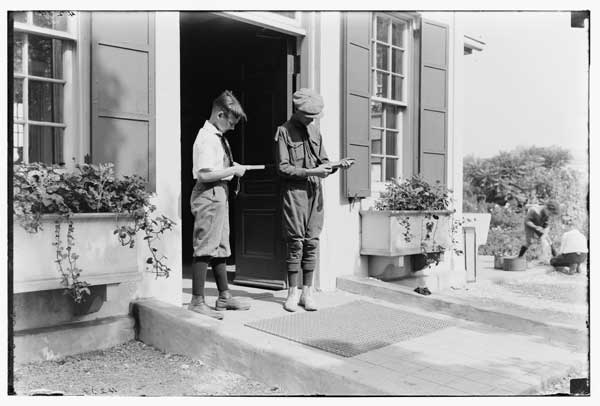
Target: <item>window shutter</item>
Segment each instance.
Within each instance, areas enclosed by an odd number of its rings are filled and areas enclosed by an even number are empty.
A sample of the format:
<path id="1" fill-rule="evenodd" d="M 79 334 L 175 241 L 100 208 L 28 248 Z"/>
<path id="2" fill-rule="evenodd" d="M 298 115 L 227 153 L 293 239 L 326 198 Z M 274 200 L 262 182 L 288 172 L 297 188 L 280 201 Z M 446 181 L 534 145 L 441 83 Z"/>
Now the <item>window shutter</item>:
<path id="1" fill-rule="evenodd" d="M 137 174 L 148 180 L 151 190 L 155 190 L 155 117 L 154 72 L 154 12 L 92 12 L 91 32 L 92 46 L 91 62 L 92 66 L 92 105 L 91 156 L 94 163 L 114 162 L 117 175 Z"/>
<path id="2" fill-rule="evenodd" d="M 419 158 L 419 172 L 424 179 L 431 183 L 438 181 L 442 184 L 446 184 L 447 174 L 447 130 L 448 98 L 448 51 L 449 47 L 448 32 L 448 25 L 422 20 L 420 82 Z"/>
<path id="3" fill-rule="evenodd" d="M 344 69 L 343 84 L 343 109 L 342 120 L 344 157 L 356 158 L 355 164 L 348 170 L 343 171 L 343 185 L 345 196 L 349 198 L 366 197 L 370 195 L 370 61 L 371 12 L 346 12 L 343 16 L 343 65 Z"/>

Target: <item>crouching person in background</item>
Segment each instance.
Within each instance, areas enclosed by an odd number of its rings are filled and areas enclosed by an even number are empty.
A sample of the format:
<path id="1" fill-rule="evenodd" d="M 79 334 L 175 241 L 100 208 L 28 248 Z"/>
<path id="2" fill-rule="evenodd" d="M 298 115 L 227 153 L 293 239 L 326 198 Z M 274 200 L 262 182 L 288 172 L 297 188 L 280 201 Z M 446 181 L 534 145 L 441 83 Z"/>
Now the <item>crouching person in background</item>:
<path id="1" fill-rule="evenodd" d="M 573 221 L 570 219 L 565 221 L 566 224 L 570 226 L 570 230 L 564 233 L 561 239 L 560 249 L 558 255 L 554 255 L 555 253 L 553 248 L 553 257 L 550 261 L 550 264 L 558 270 L 563 267 L 568 267 L 569 269 L 568 274 L 580 273 L 581 264 L 586 263 L 588 250 L 586 237 L 574 226 Z"/>

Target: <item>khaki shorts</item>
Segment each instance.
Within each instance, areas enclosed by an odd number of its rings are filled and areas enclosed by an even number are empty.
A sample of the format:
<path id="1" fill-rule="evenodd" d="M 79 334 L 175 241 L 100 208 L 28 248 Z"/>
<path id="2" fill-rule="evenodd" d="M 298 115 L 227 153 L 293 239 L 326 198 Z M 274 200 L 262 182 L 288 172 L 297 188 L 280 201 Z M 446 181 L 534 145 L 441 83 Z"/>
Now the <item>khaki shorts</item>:
<path id="1" fill-rule="evenodd" d="M 230 231 L 229 226 L 228 186 L 227 182 L 218 182 L 206 184 L 207 183 L 197 182 L 194 187 L 190 200 L 191 210 L 194 217 L 193 244 L 194 252 L 194 256 L 206 256 L 224 258 L 229 257 L 231 253 L 229 238 Z"/>

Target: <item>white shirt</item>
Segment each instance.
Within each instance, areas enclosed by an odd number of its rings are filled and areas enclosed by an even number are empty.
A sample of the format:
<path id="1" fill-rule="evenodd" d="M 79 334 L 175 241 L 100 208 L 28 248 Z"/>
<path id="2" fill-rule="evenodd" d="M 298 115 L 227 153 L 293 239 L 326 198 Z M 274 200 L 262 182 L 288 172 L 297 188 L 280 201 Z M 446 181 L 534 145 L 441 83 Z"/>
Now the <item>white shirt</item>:
<path id="1" fill-rule="evenodd" d="M 199 131 L 194 142 L 193 149 L 193 178 L 197 180 L 197 175 L 200 170 L 217 170 L 226 168 L 224 164 L 226 155 L 220 138 L 222 133 L 212 124 L 207 120 L 204 125 Z M 223 179 L 227 181 L 231 180 L 234 176 L 230 176 Z"/>
<path id="2" fill-rule="evenodd" d="M 588 253 L 587 245 L 587 241 L 584 235 L 576 229 L 574 229 L 564 233 L 561 240 L 561 249 L 560 247 L 561 254 L 574 253 Z"/>

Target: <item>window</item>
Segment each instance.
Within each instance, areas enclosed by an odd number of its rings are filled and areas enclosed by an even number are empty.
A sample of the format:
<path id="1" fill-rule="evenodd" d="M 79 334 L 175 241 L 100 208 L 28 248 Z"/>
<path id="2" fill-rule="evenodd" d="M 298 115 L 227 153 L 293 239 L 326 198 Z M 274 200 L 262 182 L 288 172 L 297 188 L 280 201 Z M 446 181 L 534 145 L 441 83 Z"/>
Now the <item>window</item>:
<path id="1" fill-rule="evenodd" d="M 372 53 L 371 72 L 372 87 L 371 108 L 371 180 L 373 184 L 401 176 L 402 154 L 403 149 L 404 117 L 406 113 L 408 94 L 407 85 L 408 21 L 384 14 L 374 14 L 373 21 L 373 30 L 371 44 Z"/>
<path id="2" fill-rule="evenodd" d="M 74 48 L 75 39 L 69 32 L 73 18 L 70 14 L 57 12 L 19 12 L 14 14 L 13 57 L 13 156 L 15 164 L 23 162 L 42 162 L 50 164 L 64 164 L 64 141 L 67 124 L 65 120 L 65 104 L 68 97 L 65 90 L 68 84 L 66 79 L 70 76 L 70 68 L 64 56 Z"/>

